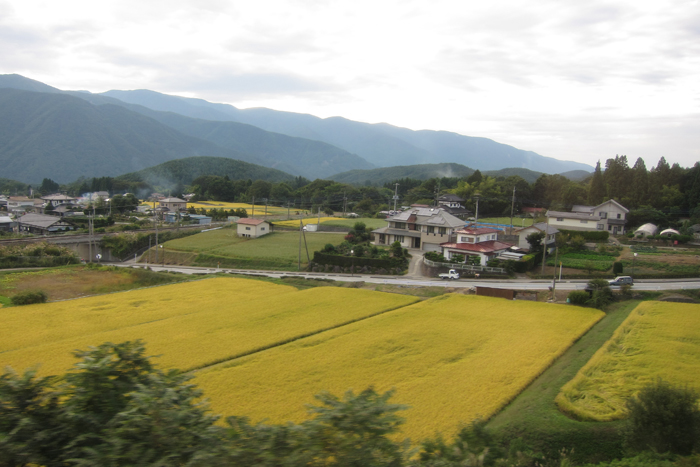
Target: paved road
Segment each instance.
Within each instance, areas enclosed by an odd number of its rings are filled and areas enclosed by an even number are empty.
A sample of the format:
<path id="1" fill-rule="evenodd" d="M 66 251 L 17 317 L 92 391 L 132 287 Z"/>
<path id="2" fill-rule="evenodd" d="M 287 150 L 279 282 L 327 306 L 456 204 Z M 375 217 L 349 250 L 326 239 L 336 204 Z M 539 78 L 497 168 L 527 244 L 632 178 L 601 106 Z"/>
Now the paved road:
<path id="1" fill-rule="evenodd" d="M 480 286 L 518 290 L 548 290 L 552 285 L 552 280 L 538 280 L 516 279 L 511 280 L 491 279 L 478 279 L 442 280 L 435 278 L 421 278 L 417 277 L 358 275 L 326 273 L 288 272 L 222 268 L 208 268 L 184 266 L 164 266 L 150 264 L 150 268 L 155 271 L 169 271 L 187 274 L 195 274 L 204 275 L 224 272 L 234 274 L 274 277 L 293 276 L 315 279 L 330 279 L 340 281 L 360 281 L 379 284 L 383 284 L 415 286 L 438 286 L 464 288 Z M 688 289 L 700 289 L 700 279 L 672 279 L 660 280 L 639 280 L 635 282 L 634 290 L 646 291 L 677 290 Z M 584 290 L 588 280 L 566 280 L 561 282 L 557 281 L 556 286 L 557 290 Z M 115 266 L 126 267 L 148 267 L 141 263 L 126 262 L 110 264 Z"/>

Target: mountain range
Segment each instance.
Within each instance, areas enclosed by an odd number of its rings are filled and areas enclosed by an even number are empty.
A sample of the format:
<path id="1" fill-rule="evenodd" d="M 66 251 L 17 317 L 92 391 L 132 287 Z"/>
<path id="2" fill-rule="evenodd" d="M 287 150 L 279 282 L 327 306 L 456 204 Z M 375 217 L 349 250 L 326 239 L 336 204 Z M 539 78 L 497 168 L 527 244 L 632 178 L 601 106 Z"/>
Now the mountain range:
<path id="1" fill-rule="evenodd" d="M 136 171 L 172 160 L 195 156 L 225 157 L 265 166 L 308 178 L 330 178 L 342 172 L 392 166 L 452 162 L 483 170 L 517 167 L 548 173 L 582 170 L 589 172 L 593 169 L 585 164 L 555 160 L 486 139 L 436 131 L 414 131 L 385 124 L 367 124 L 338 117 L 323 119 L 309 115 L 263 109 L 239 109 L 227 104 L 215 104 L 203 100 L 171 96 L 147 90 L 131 91 L 114 91 L 98 94 L 81 91 L 64 91 L 19 75 L 0 75 L 0 163 L 5 177 L 32 182 L 47 178 L 60 182 L 73 181 L 80 176 L 111 176 Z"/>

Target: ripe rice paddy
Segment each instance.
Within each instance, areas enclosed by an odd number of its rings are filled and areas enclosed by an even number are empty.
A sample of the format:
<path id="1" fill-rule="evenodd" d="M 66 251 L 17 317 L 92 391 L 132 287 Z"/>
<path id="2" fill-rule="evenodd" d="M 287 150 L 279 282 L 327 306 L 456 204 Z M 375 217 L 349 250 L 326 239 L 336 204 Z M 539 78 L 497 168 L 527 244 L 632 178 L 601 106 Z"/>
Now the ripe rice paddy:
<path id="1" fill-rule="evenodd" d="M 637 307 L 616 331 L 612 338 L 604 345 L 578 373 L 575 377 L 562 388 L 556 400 L 560 409 L 581 419 L 603 421 L 626 418 L 625 402 L 644 386 L 658 378 L 677 384 L 700 388 L 700 305 L 663 302 L 644 302 Z"/>
<path id="2" fill-rule="evenodd" d="M 394 401 L 413 406 L 402 414 L 408 419 L 403 432 L 414 439 L 421 439 L 441 432 L 450 436 L 458 429 L 459 423 L 493 415 L 511 400 L 596 322 L 604 315 L 600 311 L 575 307 L 529 302 L 510 302 L 500 299 L 458 295 L 446 295 L 386 313 L 232 361 L 198 372 L 195 381 L 210 399 L 215 413 L 249 416 L 254 422 L 266 419 L 274 423 L 303 420 L 306 416 L 305 405 L 314 402 L 313 395 L 326 389 L 339 395 L 349 389 L 359 391 L 371 385 L 381 391 L 397 389 Z"/>
<path id="3" fill-rule="evenodd" d="M 11 366 L 20 371 L 41 361 L 40 374 L 55 374 L 66 370 L 75 363 L 71 353 L 75 348 L 83 349 L 103 343 L 142 339 L 147 342 L 149 354 L 163 354 L 158 363 L 163 366 L 190 370 L 253 352 L 415 302 L 418 298 L 363 290 L 328 288 L 317 288 L 300 291 L 292 287 L 251 280 L 230 278 L 217 278 L 188 283 L 152 288 L 69 301 L 3 309 L 0 317 L 4 323 L 0 345 L 0 367 Z"/>

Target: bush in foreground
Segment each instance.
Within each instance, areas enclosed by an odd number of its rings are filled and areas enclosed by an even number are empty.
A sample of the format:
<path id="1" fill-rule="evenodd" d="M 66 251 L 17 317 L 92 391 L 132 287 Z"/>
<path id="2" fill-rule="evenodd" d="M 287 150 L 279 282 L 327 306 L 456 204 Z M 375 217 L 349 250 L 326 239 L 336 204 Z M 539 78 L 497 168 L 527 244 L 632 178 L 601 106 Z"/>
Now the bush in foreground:
<path id="1" fill-rule="evenodd" d="M 11 299 L 11 303 L 16 306 L 40 303 L 44 303 L 47 301 L 48 297 L 46 293 L 40 290 L 36 291 L 29 291 L 21 292 L 15 295 Z"/>
<path id="2" fill-rule="evenodd" d="M 629 400 L 627 406 L 630 416 L 625 432 L 625 439 L 630 448 L 640 451 L 650 450 L 660 453 L 668 453 L 687 455 L 700 446 L 700 409 L 698 405 L 700 394 L 690 388 L 674 386 L 658 378 L 657 381 L 642 388 L 637 397 Z"/>

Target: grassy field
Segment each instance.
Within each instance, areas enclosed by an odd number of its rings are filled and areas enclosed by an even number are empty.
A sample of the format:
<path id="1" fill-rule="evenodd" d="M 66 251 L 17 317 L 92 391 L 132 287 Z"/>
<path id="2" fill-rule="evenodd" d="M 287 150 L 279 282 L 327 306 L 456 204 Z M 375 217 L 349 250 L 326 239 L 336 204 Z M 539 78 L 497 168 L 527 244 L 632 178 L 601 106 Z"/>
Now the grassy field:
<path id="1" fill-rule="evenodd" d="M 52 301 L 125 290 L 142 287 L 191 280 L 191 278 L 183 276 L 137 269 L 102 267 L 94 267 L 83 265 L 73 265 L 64 267 L 16 272 L 9 271 L 0 273 L 0 304 L 5 298 L 6 306 L 10 304 L 9 299 L 17 293 L 30 290 L 42 290 L 47 294 L 48 300 Z"/>
<path id="2" fill-rule="evenodd" d="M 54 303 L 0 309 L 4 337 L 0 342 L 0 367 L 11 366 L 20 370 L 41 361 L 41 374 L 55 374 L 66 370 L 74 363 L 71 350 L 112 342 L 141 339 L 147 342 L 149 353 L 163 355 L 157 361 L 162 366 L 191 370 L 261 350 L 414 303 L 419 299 L 414 297 L 361 290 L 338 288 L 316 288 L 300 291 L 292 287 L 245 279 L 215 278 L 200 281 Z"/>
<path id="3" fill-rule="evenodd" d="M 530 302 L 510 302 L 500 299 L 458 295 L 445 295 L 222 364 L 197 373 L 195 381 L 209 396 L 214 412 L 248 416 L 254 421 L 268 418 L 270 422 L 300 421 L 306 417 L 305 404 L 313 402 L 313 395 L 325 389 L 338 394 L 351 388 L 359 392 L 371 384 L 381 391 L 396 388 L 395 402 L 413 406 L 404 415 L 408 419 L 403 432 L 416 440 L 441 432 L 452 436 L 461 422 L 468 422 L 479 416 L 487 417 L 495 413 L 520 392 L 602 316 L 602 312 L 596 310 Z"/>
<path id="4" fill-rule="evenodd" d="M 225 228 L 201 233 L 191 236 L 166 242 L 165 249 L 175 252 L 197 253 L 190 262 L 198 265 L 203 264 L 215 265 L 220 262 L 221 267 L 266 269 L 296 271 L 298 266 L 299 254 L 299 232 L 274 232 L 256 239 L 238 237 L 235 228 Z M 337 244 L 343 241 L 342 235 L 336 233 L 306 232 L 305 236 L 309 254 L 313 258 L 313 252 L 321 249 L 328 243 Z M 306 249 L 302 239 L 301 265 L 303 269 L 307 265 Z M 166 262 L 168 258 L 166 250 Z"/>
<path id="5" fill-rule="evenodd" d="M 661 378 L 672 383 L 700 388 L 700 305 L 663 302 L 645 302 L 635 309 L 610 339 L 560 392 L 555 401 L 562 410 L 582 419 L 604 421 L 620 419 L 626 416 L 625 401 L 643 386 Z"/>

